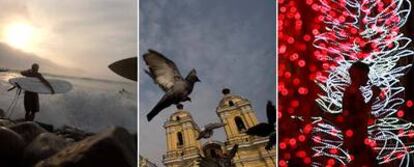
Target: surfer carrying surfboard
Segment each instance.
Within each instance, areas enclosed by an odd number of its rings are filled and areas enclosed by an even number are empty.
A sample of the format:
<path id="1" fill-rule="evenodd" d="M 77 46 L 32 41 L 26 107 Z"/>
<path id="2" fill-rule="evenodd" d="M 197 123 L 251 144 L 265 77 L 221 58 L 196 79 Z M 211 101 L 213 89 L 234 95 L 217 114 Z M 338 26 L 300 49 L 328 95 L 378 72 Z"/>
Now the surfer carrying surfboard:
<path id="1" fill-rule="evenodd" d="M 28 121 L 33 121 L 35 117 L 36 112 L 39 112 L 39 100 L 38 93 L 25 90 L 24 93 L 24 107 L 26 112 L 25 115 L 25 120 Z M 41 73 L 38 72 L 39 68 L 39 65 L 35 63 L 35 64 L 32 65 L 31 69 L 26 70 L 21 72 L 21 75 L 28 77 L 38 78 L 46 87 L 50 88 L 50 89 L 53 95 L 55 91 L 49 82 L 43 77 Z"/>

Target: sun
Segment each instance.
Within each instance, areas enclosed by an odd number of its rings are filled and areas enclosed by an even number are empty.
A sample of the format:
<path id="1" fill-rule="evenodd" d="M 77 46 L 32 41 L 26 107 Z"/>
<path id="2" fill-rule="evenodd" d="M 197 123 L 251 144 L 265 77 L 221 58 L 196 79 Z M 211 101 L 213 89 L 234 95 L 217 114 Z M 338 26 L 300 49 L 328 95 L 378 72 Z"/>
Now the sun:
<path id="1" fill-rule="evenodd" d="M 20 49 L 25 50 L 29 49 L 30 46 L 33 41 L 34 33 L 34 27 L 31 25 L 27 23 L 13 23 L 15 24 L 11 24 L 5 28 L 4 32 L 5 42 L 13 47 Z"/>

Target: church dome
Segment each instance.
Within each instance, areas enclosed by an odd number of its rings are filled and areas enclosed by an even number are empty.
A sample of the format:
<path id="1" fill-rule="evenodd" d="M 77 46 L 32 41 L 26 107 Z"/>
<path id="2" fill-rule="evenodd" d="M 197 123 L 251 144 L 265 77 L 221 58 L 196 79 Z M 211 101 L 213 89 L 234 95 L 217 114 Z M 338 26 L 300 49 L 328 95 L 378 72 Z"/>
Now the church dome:
<path id="1" fill-rule="evenodd" d="M 192 117 L 191 115 L 188 111 L 184 110 L 184 106 L 181 104 L 176 105 L 177 111 L 170 115 L 168 122 L 169 121 L 178 121 L 187 119 L 191 119 L 192 121 Z"/>
<path id="2" fill-rule="evenodd" d="M 222 89 L 223 97 L 220 101 L 218 107 L 219 108 L 226 108 L 230 107 L 237 106 L 240 104 L 248 103 L 250 102 L 246 99 L 240 96 L 236 95 L 232 95 L 230 91 L 230 89 L 226 88 Z"/>
<path id="3" fill-rule="evenodd" d="M 187 111 L 183 110 L 179 110 L 177 111 L 171 115 L 170 116 L 169 121 L 178 121 L 186 119 L 192 119 L 192 118 L 191 114 Z"/>
<path id="4" fill-rule="evenodd" d="M 194 122 L 192 115 L 187 111 L 182 108 L 184 108 L 183 105 L 179 104 L 181 105 L 177 105 L 177 111 L 170 115 L 168 119 L 164 122 L 164 128 L 166 128 L 172 125 L 180 124 L 183 123 L 187 122 L 191 122 L 195 128 L 199 130 L 199 129 L 198 125 Z"/>

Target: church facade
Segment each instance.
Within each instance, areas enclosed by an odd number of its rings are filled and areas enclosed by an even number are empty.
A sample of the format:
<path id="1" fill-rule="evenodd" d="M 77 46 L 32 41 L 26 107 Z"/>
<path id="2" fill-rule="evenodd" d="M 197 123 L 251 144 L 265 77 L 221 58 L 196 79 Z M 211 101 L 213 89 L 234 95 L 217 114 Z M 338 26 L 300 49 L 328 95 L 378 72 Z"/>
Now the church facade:
<path id="1" fill-rule="evenodd" d="M 209 150 L 206 146 L 220 148 L 225 155 L 235 144 L 239 145 L 238 150 L 233 160 L 234 166 L 239 167 L 275 167 L 276 155 L 275 147 L 271 150 L 266 150 L 265 146 L 268 140 L 267 138 L 249 136 L 244 133 L 248 128 L 252 127 L 258 123 L 255 113 L 252 108 L 251 103 L 246 99 L 240 96 L 230 94 L 230 89 L 223 89 L 223 96 L 216 108 L 216 113 L 221 122 L 225 123 L 224 129 L 226 137 L 226 141 L 215 141 L 214 143 L 210 142 L 202 144 L 200 140 L 196 140 L 200 129 L 193 119 L 190 113 L 182 108 L 178 108 L 176 112 L 171 115 L 168 120 L 163 124 L 166 132 L 166 138 L 167 150 L 163 157 L 163 164 L 167 167 L 189 167 L 198 166 L 198 161 L 204 156 L 209 153 L 205 150 Z"/>

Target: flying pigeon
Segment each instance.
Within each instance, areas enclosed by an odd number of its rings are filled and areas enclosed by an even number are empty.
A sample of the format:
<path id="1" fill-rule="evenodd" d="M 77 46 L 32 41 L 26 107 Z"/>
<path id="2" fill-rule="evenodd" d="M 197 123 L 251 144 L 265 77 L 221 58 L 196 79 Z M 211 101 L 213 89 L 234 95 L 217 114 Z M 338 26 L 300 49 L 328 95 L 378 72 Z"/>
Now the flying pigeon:
<path id="1" fill-rule="evenodd" d="M 264 147 L 268 150 L 272 149 L 272 148 L 276 143 L 276 134 L 275 129 L 276 115 L 276 111 L 275 107 L 272 103 L 271 101 L 268 101 L 266 110 L 268 122 L 266 123 L 260 123 L 250 128 L 245 133 L 252 136 L 269 137 L 269 140 L 266 146 Z"/>
<path id="2" fill-rule="evenodd" d="M 223 158 L 231 159 L 229 160 L 233 159 L 236 154 L 238 150 L 238 146 L 240 145 L 236 144 L 235 144 L 228 154 Z"/>
<path id="3" fill-rule="evenodd" d="M 185 78 L 182 77 L 175 63 L 156 51 L 149 49 L 148 52 L 143 55 L 145 63 L 148 67 L 148 70 L 144 70 L 165 93 L 158 103 L 154 107 L 147 115 L 147 120 L 150 121 L 160 112 L 173 104 L 178 105 L 180 102 L 191 101 L 189 96 L 193 89 L 195 83 L 200 81 L 196 74 L 195 68 L 194 70 L 193 68 Z"/>
<path id="4" fill-rule="evenodd" d="M 232 163 L 232 160 L 236 154 L 238 149 L 238 144 L 235 144 L 228 154 L 222 155 L 224 156 L 213 158 L 215 157 L 201 157 L 201 159 L 199 161 L 199 166 L 202 167 L 235 167 L 234 163 Z"/>
<path id="5" fill-rule="evenodd" d="M 210 123 L 206 125 L 205 124 L 204 130 L 202 130 L 199 134 L 197 138 L 197 140 L 200 140 L 202 138 L 210 138 L 213 134 L 213 130 L 219 128 L 223 127 L 226 124 L 222 123 Z"/>

